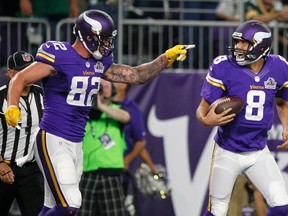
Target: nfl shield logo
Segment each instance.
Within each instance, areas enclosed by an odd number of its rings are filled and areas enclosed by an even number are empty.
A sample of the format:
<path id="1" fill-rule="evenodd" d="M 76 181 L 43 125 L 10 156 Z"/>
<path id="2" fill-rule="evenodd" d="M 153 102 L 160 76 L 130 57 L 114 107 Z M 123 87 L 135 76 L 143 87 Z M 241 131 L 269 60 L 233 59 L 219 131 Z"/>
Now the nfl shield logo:
<path id="1" fill-rule="evenodd" d="M 22 55 L 23 60 L 27 62 L 30 62 L 31 60 L 31 58 L 29 54 L 27 53 L 26 53 Z"/>

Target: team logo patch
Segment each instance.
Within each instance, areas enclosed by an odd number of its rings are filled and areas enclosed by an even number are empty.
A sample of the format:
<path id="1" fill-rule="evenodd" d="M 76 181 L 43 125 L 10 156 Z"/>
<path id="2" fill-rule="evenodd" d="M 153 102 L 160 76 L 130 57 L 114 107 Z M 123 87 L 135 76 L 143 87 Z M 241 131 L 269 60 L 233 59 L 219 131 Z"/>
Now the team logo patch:
<path id="1" fill-rule="evenodd" d="M 22 57 L 23 61 L 30 62 L 31 60 L 31 58 L 29 54 L 28 53 L 24 53 L 23 55 L 22 53 Z"/>
<path id="2" fill-rule="evenodd" d="M 95 66 L 94 64 L 94 71 L 98 73 L 103 73 L 104 71 L 104 67 L 103 63 L 98 61 L 96 64 Z"/>
<path id="3" fill-rule="evenodd" d="M 265 89 L 276 89 L 277 83 L 274 78 L 270 77 L 266 80 L 268 81 L 264 81 Z"/>

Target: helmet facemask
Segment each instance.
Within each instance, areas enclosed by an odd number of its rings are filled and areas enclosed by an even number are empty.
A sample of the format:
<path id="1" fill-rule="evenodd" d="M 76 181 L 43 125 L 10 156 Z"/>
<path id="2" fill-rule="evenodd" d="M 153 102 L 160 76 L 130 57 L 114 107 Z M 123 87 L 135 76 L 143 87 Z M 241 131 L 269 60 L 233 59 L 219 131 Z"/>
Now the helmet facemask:
<path id="1" fill-rule="evenodd" d="M 256 61 L 263 56 L 259 56 L 257 59 L 256 56 L 253 52 L 253 45 L 247 41 L 249 45 L 249 47 L 245 50 L 246 49 L 242 49 L 236 48 L 237 40 L 235 40 L 235 44 L 234 48 L 230 49 L 231 52 L 234 60 L 236 61 L 238 65 L 243 66 L 250 64 Z"/>
<path id="2" fill-rule="evenodd" d="M 114 51 L 114 41 L 115 41 L 115 37 L 117 33 L 117 31 L 115 30 L 115 36 L 101 36 L 101 35 L 97 36 L 94 37 L 95 42 L 97 40 L 98 41 L 98 49 L 102 56 L 105 56 L 106 57 L 109 56 Z M 98 38 L 95 40 L 95 38 Z"/>

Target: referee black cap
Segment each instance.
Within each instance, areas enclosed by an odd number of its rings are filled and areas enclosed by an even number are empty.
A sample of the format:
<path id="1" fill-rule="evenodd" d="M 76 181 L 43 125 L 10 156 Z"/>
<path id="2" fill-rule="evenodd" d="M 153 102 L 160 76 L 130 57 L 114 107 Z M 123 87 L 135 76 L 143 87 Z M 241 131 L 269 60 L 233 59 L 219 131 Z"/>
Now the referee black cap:
<path id="1" fill-rule="evenodd" d="M 10 69 L 21 70 L 25 68 L 30 65 L 30 64 L 34 62 L 34 58 L 30 53 L 23 51 L 18 51 L 8 57 L 7 63 L 7 67 Z"/>

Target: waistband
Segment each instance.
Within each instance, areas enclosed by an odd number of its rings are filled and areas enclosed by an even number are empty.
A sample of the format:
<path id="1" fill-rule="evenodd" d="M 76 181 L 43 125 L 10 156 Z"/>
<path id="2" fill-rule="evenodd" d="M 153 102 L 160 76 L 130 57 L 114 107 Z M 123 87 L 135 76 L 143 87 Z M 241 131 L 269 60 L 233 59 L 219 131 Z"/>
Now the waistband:
<path id="1" fill-rule="evenodd" d="M 4 160 L 4 164 L 5 163 L 10 166 L 17 166 L 18 167 L 17 163 L 15 162 L 17 161 Z M 36 163 L 36 161 L 28 161 L 30 162 L 25 162 L 27 163 L 23 164 L 22 168 L 24 166 L 27 166 L 32 165 Z"/>
<path id="2" fill-rule="evenodd" d="M 110 176 L 118 176 L 122 174 L 123 173 L 123 169 L 121 167 L 120 169 L 116 168 L 100 168 L 94 171 L 93 172 L 99 175 Z"/>

